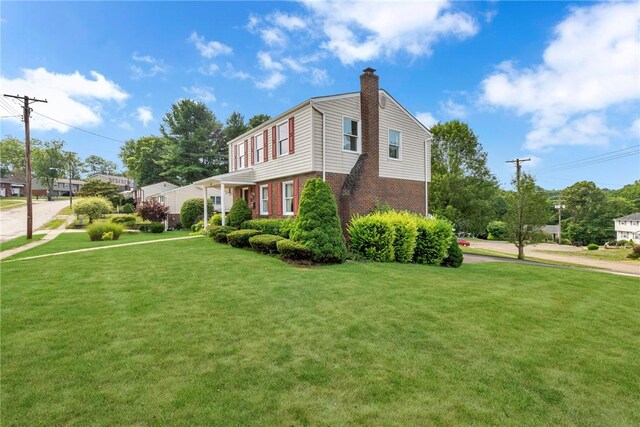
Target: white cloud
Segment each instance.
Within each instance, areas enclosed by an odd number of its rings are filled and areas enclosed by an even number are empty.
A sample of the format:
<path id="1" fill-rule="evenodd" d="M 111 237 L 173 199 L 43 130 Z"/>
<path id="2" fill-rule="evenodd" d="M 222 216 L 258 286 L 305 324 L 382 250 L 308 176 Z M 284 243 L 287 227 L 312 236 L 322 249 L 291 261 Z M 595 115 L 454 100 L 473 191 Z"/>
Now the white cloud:
<path id="1" fill-rule="evenodd" d="M 333 82 L 328 73 L 327 70 L 323 69 L 316 68 L 312 68 L 310 72 L 310 80 L 311 84 L 318 86 L 327 86 L 332 84 Z"/>
<path id="2" fill-rule="evenodd" d="M 232 48 L 220 42 L 216 41 L 206 41 L 204 37 L 200 36 L 194 31 L 187 40 L 193 43 L 203 57 L 208 58 L 212 58 L 221 55 L 229 55 L 233 52 Z"/>
<path id="3" fill-rule="evenodd" d="M 523 168 L 526 169 L 534 169 L 538 167 L 542 163 L 542 159 L 539 157 L 534 155 L 528 154 L 530 155 L 524 155 L 523 158 L 527 158 L 531 160 L 522 163 Z"/>
<path id="4" fill-rule="evenodd" d="M 198 68 L 198 72 L 204 75 L 210 76 L 214 76 L 218 73 L 220 68 L 217 64 L 210 64 L 207 66 L 202 66 Z"/>
<path id="5" fill-rule="evenodd" d="M 182 89 L 189 94 L 194 97 L 198 100 L 207 103 L 211 103 L 216 101 L 216 97 L 213 93 L 213 88 L 205 86 L 192 86 L 190 87 L 183 87 Z"/>
<path id="6" fill-rule="evenodd" d="M 263 41 L 269 46 L 277 46 L 284 47 L 287 43 L 287 38 L 285 34 L 281 30 L 277 28 L 268 28 L 260 31 L 260 35 Z"/>
<path id="7" fill-rule="evenodd" d="M 543 149 L 556 145 L 606 145 L 614 131 L 606 126 L 606 110 L 614 105 L 638 100 L 640 96 L 640 36 L 638 29 L 640 22 L 640 10 L 635 3 L 604 3 L 591 6 L 572 8 L 569 16 L 555 27 L 553 39 L 544 51 L 543 61 L 539 66 L 518 69 L 510 62 L 501 63 L 495 72 L 483 81 L 483 101 L 489 104 L 515 110 L 520 115 L 531 115 L 532 129 L 527 136 L 525 147 L 531 149 Z"/>
<path id="8" fill-rule="evenodd" d="M 130 96 L 114 82 L 109 80 L 102 75 L 95 71 L 90 71 L 90 79 L 76 71 L 70 74 L 59 74 L 51 72 L 42 67 L 35 69 L 22 69 L 22 76 L 12 79 L 0 76 L 0 85 L 4 93 L 36 96 L 41 99 L 47 99 L 49 103 L 41 103 L 33 104 L 34 112 L 41 113 L 74 126 L 96 126 L 102 122 L 101 111 L 103 102 L 108 101 L 123 102 Z M 70 127 L 35 114 L 32 118 L 31 127 L 36 130 L 56 130 L 60 132 L 67 132 Z"/>
<path id="9" fill-rule="evenodd" d="M 271 90 L 276 88 L 282 84 L 286 81 L 286 77 L 282 72 L 276 71 L 269 74 L 265 79 L 256 81 L 255 85 L 258 88 Z"/>
<path id="10" fill-rule="evenodd" d="M 359 61 L 366 61 L 382 58 L 389 58 L 399 53 L 404 52 L 414 57 L 431 55 L 432 45 L 441 38 L 453 36 L 462 39 L 475 35 L 478 31 L 478 26 L 472 17 L 465 13 L 448 11 L 452 4 L 443 0 L 434 1 L 392 2 L 385 1 L 373 2 L 341 2 L 337 1 L 323 2 L 306 0 L 305 3 L 322 29 L 325 40 L 322 47 L 338 57 L 343 64 L 349 65 Z"/>
<path id="11" fill-rule="evenodd" d="M 440 102 L 440 109 L 442 113 L 453 118 L 461 119 L 467 117 L 467 111 L 466 107 L 462 104 L 457 103 L 451 99 L 449 99 L 445 102 Z"/>
<path id="12" fill-rule="evenodd" d="M 237 70 L 234 67 L 231 63 L 227 63 L 226 66 L 223 76 L 229 79 L 233 79 L 244 80 L 248 79 L 252 76 L 248 73 L 243 71 Z"/>
<path id="13" fill-rule="evenodd" d="M 631 126 L 631 133 L 636 137 L 640 137 L 640 118 L 639 118 L 635 120 L 634 121 Z"/>
<path id="14" fill-rule="evenodd" d="M 298 73 L 307 71 L 307 67 L 302 64 L 301 62 L 290 57 L 285 57 L 282 61 L 285 65 L 293 71 Z"/>
<path id="15" fill-rule="evenodd" d="M 163 60 L 155 58 L 149 55 L 140 55 L 135 51 L 131 58 L 137 63 L 130 67 L 132 74 L 131 78 L 135 80 L 147 77 L 153 77 L 160 74 L 166 74 L 169 70 L 169 66 L 166 65 Z"/>
<path id="16" fill-rule="evenodd" d="M 427 112 L 416 112 L 416 117 L 425 127 L 430 128 L 434 125 L 438 123 L 438 121 L 431 113 Z"/>
<path id="17" fill-rule="evenodd" d="M 149 124 L 148 123 L 154 120 L 151 107 L 146 106 L 142 106 L 137 108 L 136 118 L 141 122 L 142 122 L 145 127 Z"/>
<path id="18" fill-rule="evenodd" d="M 282 71 L 284 67 L 281 63 L 273 60 L 269 52 L 260 51 L 256 54 L 261 68 L 265 70 L 272 71 L 270 70 Z"/>
<path id="19" fill-rule="evenodd" d="M 279 12 L 273 14 L 270 20 L 273 20 L 277 25 L 290 31 L 299 30 L 306 28 L 307 24 L 304 19 L 300 17 Z"/>

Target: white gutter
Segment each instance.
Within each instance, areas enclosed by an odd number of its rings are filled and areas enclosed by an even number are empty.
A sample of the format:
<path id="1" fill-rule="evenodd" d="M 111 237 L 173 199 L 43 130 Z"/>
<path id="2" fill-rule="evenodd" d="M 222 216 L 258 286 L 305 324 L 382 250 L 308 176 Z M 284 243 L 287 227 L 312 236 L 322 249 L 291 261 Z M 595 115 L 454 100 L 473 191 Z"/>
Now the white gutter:
<path id="1" fill-rule="evenodd" d="M 322 116 L 322 177 L 323 181 L 326 181 L 326 115 L 324 111 L 318 108 L 314 104 L 312 100 L 311 102 L 312 108 L 319 112 Z M 312 130 L 313 133 L 313 127 Z"/>
<path id="2" fill-rule="evenodd" d="M 425 170 L 425 215 L 426 217 L 429 213 L 429 207 L 428 196 L 429 198 L 428 189 L 428 165 L 429 157 L 428 150 L 430 142 L 429 140 L 425 139 L 424 143 L 425 157 L 424 172 Z"/>

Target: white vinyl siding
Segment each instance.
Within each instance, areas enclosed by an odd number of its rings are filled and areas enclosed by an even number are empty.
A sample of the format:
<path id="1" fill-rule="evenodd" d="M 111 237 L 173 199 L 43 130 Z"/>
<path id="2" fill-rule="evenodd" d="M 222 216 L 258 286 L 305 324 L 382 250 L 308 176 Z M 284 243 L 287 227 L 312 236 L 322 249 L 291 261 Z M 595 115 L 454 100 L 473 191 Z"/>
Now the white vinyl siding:
<path id="1" fill-rule="evenodd" d="M 399 131 L 390 129 L 388 132 L 388 155 L 390 159 L 401 160 L 401 132 Z"/>
<path id="2" fill-rule="evenodd" d="M 283 215 L 293 215 L 294 189 L 293 182 L 284 182 L 282 186 L 282 192 L 283 210 L 282 208 Z"/>
<path id="3" fill-rule="evenodd" d="M 260 186 L 260 214 L 263 215 L 268 215 L 269 197 L 269 190 L 268 185 L 264 185 Z"/>
<path id="4" fill-rule="evenodd" d="M 259 163 L 263 161 L 264 161 L 264 146 L 263 135 L 264 134 L 260 133 L 254 136 L 254 152 L 255 154 L 254 163 Z"/>

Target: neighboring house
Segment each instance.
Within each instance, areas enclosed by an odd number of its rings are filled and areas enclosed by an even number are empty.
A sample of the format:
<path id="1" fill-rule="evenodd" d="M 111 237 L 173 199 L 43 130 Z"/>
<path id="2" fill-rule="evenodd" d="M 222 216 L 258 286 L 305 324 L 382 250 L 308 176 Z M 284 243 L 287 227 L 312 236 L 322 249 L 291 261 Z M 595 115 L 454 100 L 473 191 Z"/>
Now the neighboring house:
<path id="1" fill-rule="evenodd" d="M 203 188 L 192 184 L 185 186 L 171 189 L 157 194 L 151 197 L 169 208 L 167 223 L 167 228 L 174 228 L 177 223 L 180 222 L 180 214 L 183 203 L 187 200 L 195 198 L 203 199 Z M 220 212 L 222 208 L 221 194 L 219 189 L 211 188 L 207 188 L 207 196 L 212 202 L 215 213 Z M 225 208 L 228 213 L 232 203 L 232 195 L 226 191 L 225 196 Z M 214 212 L 209 212 L 207 216 L 211 216 Z"/>
<path id="2" fill-rule="evenodd" d="M 133 193 L 134 200 L 136 204 L 150 199 L 157 195 L 166 191 L 178 188 L 178 186 L 166 181 L 160 182 L 141 187 L 134 190 Z"/>
<path id="3" fill-rule="evenodd" d="M 558 237 L 560 233 L 560 226 L 558 225 L 545 225 L 541 230 L 542 232 L 550 235 L 551 236 L 553 241 L 558 241 Z"/>
<path id="4" fill-rule="evenodd" d="M 25 195 L 25 183 L 24 181 L 14 177 L 2 177 L 0 180 L 0 197 L 23 196 Z"/>
<path id="5" fill-rule="evenodd" d="M 128 177 L 119 175 L 95 174 L 87 178 L 87 182 L 89 180 L 96 179 L 105 182 L 107 182 L 118 185 L 120 191 L 126 191 L 131 190 L 132 185 L 131 181 Z"/>
<path id="6" fill-rule="evenodd" d="M 616 240 L 631 240 L 636 243 L 640 243 L 640 212 L 632 214 L 623 217 L 614 219 L 615 228 L 616 234 Z"/>
<path id="7" fill-rule="evenodd" d="M 68 179 L 60 178 L 54 180 L 52 192 L 51 196 L 69 196 L 70 187 Z M 32 194 L 36 196 L 46 196 L 48 188 L 40 183 L 36 178 L 32 182 Z M 80 189 L 85 183 L 85 181 L 79 180 L 71 180 L 71 188 L 73 195 L 77 194 Z"/>
<path id="8" fill-rule="evenodd" d="M 431 155 L 430 148 L 431 135 L 427 128 L 378 85 L 378 78 L 373 68 L 366 68 L 360 78 L 361 88 L 359 92 L 312 98 L 298 105 L 229 142 L 229 173 L 195 181 L 196 185 L 218 188 L 223 192 L 232 189 L 233 199 L 242 198 L 246 200 L 253 212 L 253 217 L 288 217 L 297 214 L 299 197 L 306 181 L 312 178 L 320 177 L 328 182 L 336 198 L 343 227 L 347 224 L 352 214 L 371 212 L 377 204 L 426 214 Z"/>

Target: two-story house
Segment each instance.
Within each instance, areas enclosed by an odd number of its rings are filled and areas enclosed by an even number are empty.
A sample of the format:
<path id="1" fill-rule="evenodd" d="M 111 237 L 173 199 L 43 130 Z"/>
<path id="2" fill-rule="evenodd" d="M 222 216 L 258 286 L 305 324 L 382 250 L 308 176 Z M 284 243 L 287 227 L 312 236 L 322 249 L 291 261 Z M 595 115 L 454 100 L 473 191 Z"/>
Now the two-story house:
<path id="1" fill-rule="evenodd" d="M 119 191 L 127 191 L 131 190 L 132 185 L 130 180 L 128 177 L 119 175 L 99 174 L 95 174 L 89 177 L 86 181 L 96 179 L 104 182 L 108 182 L 119 186 Z"/>
<path id="2" fill-rule="evenodd" d="M 616 233 L 616 240 L 630 240 L 636 243 L 640 243 L 640 212 L 632 214 L 626 216 L 614 219 L 614 225 Z"/>
<path id="3" fill-rule="evenodd" d="M 253 212 L 253 218 L 296 216 L 301 191 L 308 179 L 320 177 L 329 183 L 336 198 L 343 227 L 347 224 L 352 214 L 371 212 L 377 204 L 426 214 L 428 210 L 428 183 L 430 179 L 430 131 L 386 91 L 379 88 L 379 79 L 373 68 L 366 68 L 360 78 L 360 91 L 309 99 L 229 142 L 229 173 L 208 178 L 195 182 L 198 186 L 220 188 L 222 193 L 231 192 L 234 200 L 240 197 L 246 200 Z"/>

